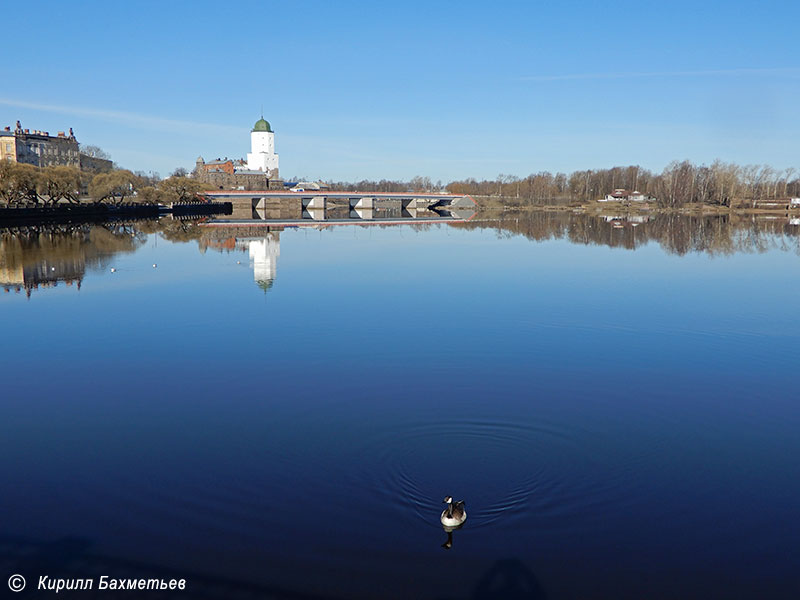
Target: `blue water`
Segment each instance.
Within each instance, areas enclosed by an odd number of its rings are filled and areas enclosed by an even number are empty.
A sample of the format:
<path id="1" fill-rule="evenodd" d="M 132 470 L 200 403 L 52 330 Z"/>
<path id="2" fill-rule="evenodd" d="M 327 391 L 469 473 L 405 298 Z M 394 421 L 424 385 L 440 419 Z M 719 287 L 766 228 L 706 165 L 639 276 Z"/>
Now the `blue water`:
<path id="1" fill-rule="evenodd" d="M 288 229 L 269 236 L 276 256 L 271 284 L 258 286 L 246 239 L 224 251 L 144 233 L 130 252 L 107 252 L 86 266 L 80 284 L 0 294 L 0 325 L 3 341 L 0 435 L 0 565 L 31 578 L 48 570 L 86 577 L 91 569 L 186 577 L 190 596 L 206 597 L 369 598 L 800 598 L 800 513 L 800 415 L 796 366 L 800 357 L 800 256 L 774 245 L 760 253 L 671 253 L 652 241 L 632 250 L 552 239 L 537 242 L 490 227 L 359 227 Z M 439 518 L 446 494 L 466 501 L 468 519 L 448 551 Z"/>

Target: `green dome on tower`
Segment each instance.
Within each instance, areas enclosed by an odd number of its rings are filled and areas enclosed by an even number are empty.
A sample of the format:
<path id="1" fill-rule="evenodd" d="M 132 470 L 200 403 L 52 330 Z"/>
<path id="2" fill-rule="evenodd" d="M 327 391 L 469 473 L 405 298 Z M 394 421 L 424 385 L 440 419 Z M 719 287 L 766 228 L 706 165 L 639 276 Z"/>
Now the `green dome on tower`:
<path id="1" fill-rule="evenodd" d="M 257 132 L 261 131 L 264 132 L 272 132 L 271 127 L 268 121 L 262 118 L 257 121 L 253 127 L 252 131 Z"/>

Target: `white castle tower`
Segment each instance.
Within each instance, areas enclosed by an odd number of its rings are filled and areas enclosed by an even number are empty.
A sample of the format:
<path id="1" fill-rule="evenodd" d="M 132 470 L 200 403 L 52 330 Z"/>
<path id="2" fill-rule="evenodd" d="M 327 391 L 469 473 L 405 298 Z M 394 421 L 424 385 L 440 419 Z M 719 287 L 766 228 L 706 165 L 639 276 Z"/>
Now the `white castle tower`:
<path id="1" fill-rule="evenodd" d="M 259 170 L 269 175 L 270 178 L 278 178 L 279 158 L 275 152 L 274 137 L 274 133 L 271 129 L 270 124 L 262 117 L 255 124 L 251 132 L 251 153 L 247 153 L 247 167 L 251 170 Z"/>

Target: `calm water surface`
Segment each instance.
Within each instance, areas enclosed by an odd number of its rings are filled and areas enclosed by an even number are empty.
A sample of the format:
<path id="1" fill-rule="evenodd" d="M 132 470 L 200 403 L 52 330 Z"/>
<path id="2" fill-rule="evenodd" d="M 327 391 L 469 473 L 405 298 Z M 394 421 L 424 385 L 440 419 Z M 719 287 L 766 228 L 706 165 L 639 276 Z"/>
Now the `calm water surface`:
<path id="1" fill-rule="evenodd" d="M 307 598 L 800 598 L 800 514 L 800 409 L 798 405 L 800 270 L 796 225 L 739 227 L 711 221 L 616 223 L 601 219 L 510 215 L 499 222 L 453 225 L 261 230 L 144 225 L 2 232 L 0 316 L 4 344 L 0 409 L 0 575 L 117 575 L 186 577 L 191 596 Z M 445 494 L 466 500 L 468 519 L 448 551 L 439 518 Z"/>

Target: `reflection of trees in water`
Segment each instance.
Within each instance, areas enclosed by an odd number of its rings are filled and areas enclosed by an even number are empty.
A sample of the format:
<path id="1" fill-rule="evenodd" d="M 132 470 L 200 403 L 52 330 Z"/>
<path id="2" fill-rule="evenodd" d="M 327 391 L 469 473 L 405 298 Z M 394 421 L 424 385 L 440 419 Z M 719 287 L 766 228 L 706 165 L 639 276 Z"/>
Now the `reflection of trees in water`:
<path id="1" fill-rule="evenodd" d="M 201 220 L 164 218 L 149 220 L 116 221 L 101 223 L 41 223 L 4 228 L 0 228 L 0 287 L 8 291 L 25 291 L 29 296 L 32 290 L 44 287 L 54 287 L 61 283 L 80 287 L 86 271 L 107 269 L 116 254 L 135 252 L 145 241 L 148 234 L 159 233 L 164 239 L 175 242 L 199 241 L 203 230 L 198 224 Z"/>
<path id="2" fill-rule="evenodd" d="M 468 229 L 494 229 L 500 237 L 520 235 L 534 241 L 566 239 L 575 244 L 590 244 L 624 248 L 632 250 L 654 241 L 667 252 L 682 255 L 694 252 L 704 252 L 713 255 L 729 255 L 735 253 L 760 253 L 772 249 L 800 253 L 800 225 L 791 225 L 788 219 L 763 219 L 725 215 L 694 216 L 671 213 L 656 213 L 644 216 L 633 215 L 608 217 L 561 211 L 536 210 L 480 215 L 476 220 L 464 223 L 453 223 L 453 227 Z"/>
<path id="3" fill-rule="evenodd" d="M 144 241 L 146 236 L 130 223 L 114 222 L 101 225 L 85 224 L 39 224 L 0 229 L 0 285 L 6 290 L 25 291 L 29 295 L 33 289 L 44 287 L 55 287 L 60 282 L 70 285 L 75 284 L 79 288 L 87 270 L 106 269 L 114 254 L 134 252 Z"/>
<path id="4" fill-rule="evenodd" d="M 759 253 L 774 249 L 800 254 L 800 225 L 792 225 L 788 218 L 727 215 L 692 216 L 673 213 L 656 213 L 644 215 L 597 216 L 565 211 L 534 210 L 483 214 L 473 221 L 449 224 L 453 227 L 465 229 L 493 229 L 500 238 L 521 235 L 531 240 L 565 239 L 575 244 L 594 245 L 634 249 L 655 241 L 667 252 L 680 255 L 695 252 L 705 252 L 712 255 L 728 255 L 736 253 Z M 239 228 L 230 231 L 225 228 L 206 228 L 199 226 L 204 220 L 163 219 L 97 224 L 37 224 L 0 229 L 0 288 L 27 292 L 42 287 L 52 287 L 62 283 L 80 286 L 86 271 L 107 269 L 116 254 L 133 252 L 143 244 L 148 234 L 159 233 L 164 239 L 174 242 L 197 241 L 201 253 L 210 247 L 223 251 L 233 249 L 238 238 L 262 238 L 271 230 Z M 411 222 L 410 227 L 417 231 L 427 231 L 432 224 Z M 395 225 L 381 224 L 362 227 L 390 228 Z M 268 287 L 273 281 L 269 277 L 259 284 Z"/>
<path id="5" fill-rule="evenodd" d="M 206 219 L 183 219 L 163 218 L 152 222 L 153 231 L 149 231 L 149 233 L 158 231 L 164 239 L 174 242 L 185 242 L 199 240 L 203 233 L 203 228 L 197 225 Z"/>

